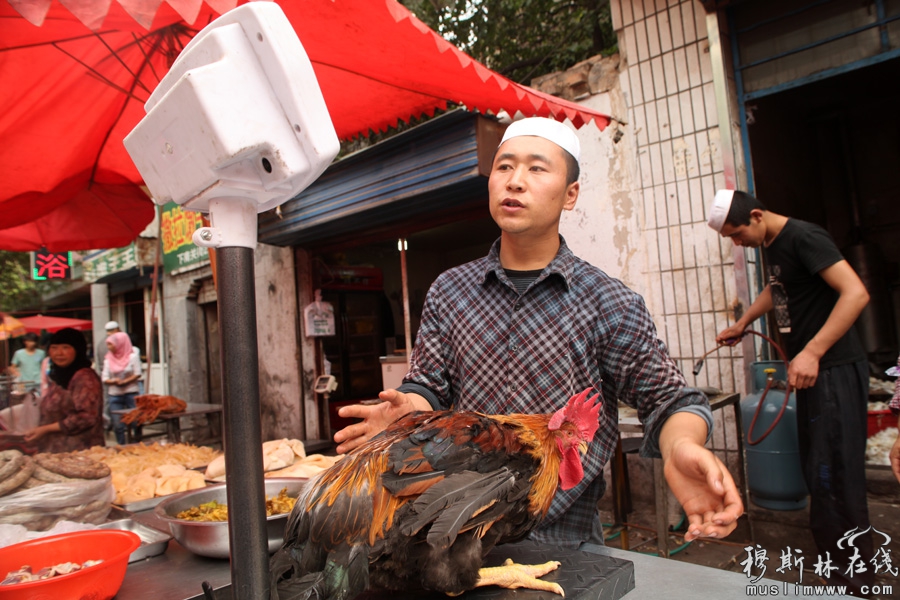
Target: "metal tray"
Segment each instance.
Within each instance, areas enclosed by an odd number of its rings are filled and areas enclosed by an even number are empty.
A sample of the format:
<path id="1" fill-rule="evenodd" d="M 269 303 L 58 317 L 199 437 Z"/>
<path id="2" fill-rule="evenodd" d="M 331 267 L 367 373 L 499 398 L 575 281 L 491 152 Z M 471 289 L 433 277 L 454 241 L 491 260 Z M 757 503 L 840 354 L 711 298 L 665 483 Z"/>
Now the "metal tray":
<path id="1" fill-rule="evenodd" d="M 131 563 L 164 553 L 172 536 L 156 529 L 147 526 L 130 519 L 119 519 L 98 525 L 98 528 L 107 529 L 115 529 L 129 531 L 138 535 L 141 539 L 141 545 L 130 555 L 128 563 Z"/>

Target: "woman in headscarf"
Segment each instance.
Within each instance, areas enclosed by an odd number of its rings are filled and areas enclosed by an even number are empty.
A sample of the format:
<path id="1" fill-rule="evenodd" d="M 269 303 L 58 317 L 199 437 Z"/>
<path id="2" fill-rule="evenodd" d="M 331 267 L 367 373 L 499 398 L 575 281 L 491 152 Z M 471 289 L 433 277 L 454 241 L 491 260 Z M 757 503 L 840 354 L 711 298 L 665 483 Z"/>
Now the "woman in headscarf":
<path id="1" fill-rule="evenodd" d="M 36 444 L 41 452 L 64 452 L 105 445 L 102 420 L 103 399 L 101 382 L 87 357 L 87 346 L 84 336 L 74 329 L 64 328 L 53 334 L 49 341 L 48 353 L 50 361 L 49 384 L 40 401 L 40 424 L 25 433 L 25 441 Z"/>
<path id="2" fill-rule="evenodd" d="M 133 353 L 130 339 L 126 333 L 120 331 L 108 336 L 106 342 L 108 350 L 104 359 L 102 374 L 103 383 L 108 385 L 109 408 L 117 441 L 120 444 L 126 444 L 125 425 L 121 420 L 122 416 L 113 412 L 119 410 L 130 410 L 136 407 L 136 396 L 139 390 L 138 380 L 141 376 L 141 366 L 138 357 Z"/>

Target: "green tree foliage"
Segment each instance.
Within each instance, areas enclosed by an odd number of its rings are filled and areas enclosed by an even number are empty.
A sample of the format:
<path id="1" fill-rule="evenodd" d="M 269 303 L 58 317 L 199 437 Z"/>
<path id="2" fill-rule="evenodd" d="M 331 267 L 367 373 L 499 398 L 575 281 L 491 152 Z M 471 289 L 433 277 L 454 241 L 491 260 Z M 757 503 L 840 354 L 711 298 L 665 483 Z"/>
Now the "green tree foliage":
<path id="1" fill-rule="evenodd" d="M 449 41 L 483 64 L 514 81 L 528 85 L 533 77 L 566 69 L 581 61 L 598 54 L 609 54 L 617 50 L 617 41 L 610 17 L 609 0 L 400 0 L 410 11 Z"/>
<path id="2" fill-rule="evenodd" d="M 0 251 L 0 311 L 12 311 L 39 301 L 40 296 L 33 280 L 29 277 L 30 259 L 29 253 L 19 252 Z"/>
<path id="3" fill-rule="evenodd" d="M 606 55 L 617 51 L 617 39 L 612 25 L 608 0 L 398 0 L 421 20 L 449 41 L 483 64 L 514 81 L 528 85 L 533 78 L 549 73 L 564 70 L 585 59 L 600 54 Z M 340 158 L 427 121 L 429 117 L 422 115 L 399 123 L 385 132 L 374 132 L 341 142 Z"/>

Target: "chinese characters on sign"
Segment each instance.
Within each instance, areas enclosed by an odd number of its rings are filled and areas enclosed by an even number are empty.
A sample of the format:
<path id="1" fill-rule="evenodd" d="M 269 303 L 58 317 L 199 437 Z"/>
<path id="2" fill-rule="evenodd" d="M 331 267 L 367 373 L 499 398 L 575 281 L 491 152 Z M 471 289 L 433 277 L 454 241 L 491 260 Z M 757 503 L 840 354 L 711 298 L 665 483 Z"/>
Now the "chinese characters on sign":
<path id="1" fill-rule="evenodd" d="M 127 246 L 120 248 L 115 248 L 98 251 L 86 256 L 83 261 L 84 280 L 88 282 L 95 282 L 109 275 L 138 267 L 136 245 L 132 243 Z"/>
<path id="2" fill-rule="evenodd" d="M 171 202 L 161 207 L 160 224 L 160 232 L 163 249 L 163 263 L 165 271 L 170 274 L 182 272 L 208 264 L 209 258 L 207 249 L 196 246 L 192 240 L 193 231 L 203 226 L 201 214 L 197 212 L 183 210 L 177 203 Z"/>
<path id="3" fill-rule="evenodd" d="M 71 252 L 56 253 L 52 253 L 43 249 L 33 253 L 33 263 L 32 276 L 35 281 L 55 280 L 66 280 L 72 278 L 72 261 Z"/>
<path id="4" fill-rule="evenodd" d="M 804 557 L 801 550 L 788 547 L 780 553 L 779 559 L 780 565 L 774 570 L 779 573 L 796 572 L 797 581 L 791 584 L 787 582 L 762 584 L 757 583 L 766 575 L 767 563 L 770 559 L 767 550 L 758 544 L 745 546 L 746 557 L 741 563 L 743 573 L 751 580 L 746 590 L 746 596 L 807 595 L 844 595 L 848 591 L 840 586 L 803 584 Z M 823 558 L 820 554 L 812 565 L 812 571 L 818 576 L 826 580 L 839 571 L 849 576 L 861 573 L 873 568 L 875 574 L 882 574 L 897 577 L 899 570 L 892 564 L 891 551 L 887 546 L 891 541 L 891 537 L 873 528 L 869 528 L 876 537 L 880 536 L 884 540 L 881 546 L 876 549 L 873 556 L 867 559 L 860 554 L 859 548 L 854 545 L 854 540 L 863 533 L 854 528 L 844 535 L 837 545 L 855 549 L 847 565 L 836 564 L 832 561 L 830 552 L 826 552 Z M 863 590 L 864 593 L 889 595 L 893 593 L 893 585 L 876 585 L 870 590 Z"/>

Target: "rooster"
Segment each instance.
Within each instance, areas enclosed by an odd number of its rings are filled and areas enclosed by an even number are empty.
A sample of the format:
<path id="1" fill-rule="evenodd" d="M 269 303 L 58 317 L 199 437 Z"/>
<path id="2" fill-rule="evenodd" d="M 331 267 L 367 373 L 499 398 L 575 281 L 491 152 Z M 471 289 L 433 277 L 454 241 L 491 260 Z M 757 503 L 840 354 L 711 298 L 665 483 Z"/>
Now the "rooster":
<path id="1" fill-rule="evenodd" d="M 584 478 L 581 459 L 598 428 L 600 405 L 587 389 L 551 415 L 485 415 L 480 413 L 451 411 L 417 412 L 406 415 L 307 484 L 287 522 L 283 544 L 270 560 L 271 600 L 350 600 L 369 588 L 395 590 L 424 589 L 455 595 L 483 585 L 540 589 L 564 595 L 560 585 L 537 579 L 560 565 L 554 561 L 541 565 L 510 565 L 482 570 L 483 559 L 494 546 L 523 539 L 545 516 L 558 487 L 570 490 Z"/>

